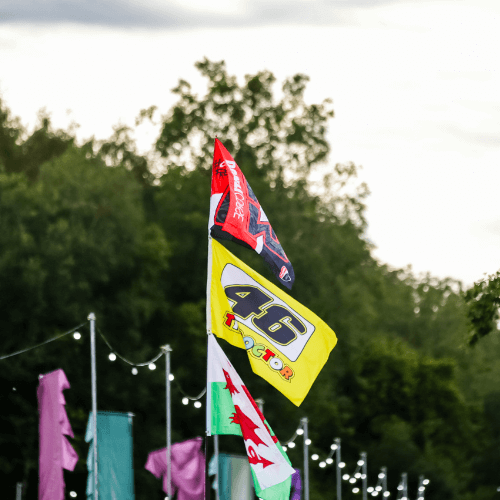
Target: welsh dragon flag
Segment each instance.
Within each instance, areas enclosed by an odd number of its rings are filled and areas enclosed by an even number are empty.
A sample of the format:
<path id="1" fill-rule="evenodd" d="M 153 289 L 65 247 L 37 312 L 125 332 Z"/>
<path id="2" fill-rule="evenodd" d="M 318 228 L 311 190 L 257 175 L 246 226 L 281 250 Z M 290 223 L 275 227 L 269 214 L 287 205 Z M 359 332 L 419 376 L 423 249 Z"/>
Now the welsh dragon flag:
<path id="1" fill-rule="evenodd" d="M 294 270 L 279 241 L 266 215 L 252 189 L 238 166 L 231 155 L 219 140 L 215 138 L 215 144 L 212 173 L 209 224 L 209 233 L 215 238 L 233 241 L 256 251 L 264 260 L 281 284 L 291 289 L 295 279 Z"/>
<path id="2" fill-rule="evenodd" d="M 207 427 L 212 434 L 225 435 L 239 435 L 243 437 L 253 478 L 257 496 L 264 500 L 289 500 L 291 485 L 291 476 L 295 471 L 291 466 L 289 459 L 239 376 L 218 344 L 214 336 L 210 333 L 208 341 L 208 359 L 207 380 L 208 392 Z"/>

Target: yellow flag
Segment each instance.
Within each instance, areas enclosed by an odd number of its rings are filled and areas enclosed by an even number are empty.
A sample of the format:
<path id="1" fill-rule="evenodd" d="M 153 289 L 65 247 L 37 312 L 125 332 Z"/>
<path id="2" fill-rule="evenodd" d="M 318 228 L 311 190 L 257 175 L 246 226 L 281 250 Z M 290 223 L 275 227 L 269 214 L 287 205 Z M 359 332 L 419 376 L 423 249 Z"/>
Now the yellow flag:
<path id="1" fill-rule="evenodd" d="M 224 339 L 233 345 L 247 350 L 252 370 L 267 381 L 298 406 L 302 403 L 314 381 L 327 360 L 337 341 L 335 333 L 320 318 L 241 261 L 216 241 L 212 239 L 211 329 L 214 334 Z"/>

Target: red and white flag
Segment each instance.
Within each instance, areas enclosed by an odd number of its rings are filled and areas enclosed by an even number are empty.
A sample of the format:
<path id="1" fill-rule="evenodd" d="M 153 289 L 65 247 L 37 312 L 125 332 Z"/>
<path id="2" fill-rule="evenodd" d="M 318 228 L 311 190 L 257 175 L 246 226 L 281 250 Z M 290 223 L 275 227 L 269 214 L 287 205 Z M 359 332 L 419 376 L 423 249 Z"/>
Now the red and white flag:
<path id="1" fill-rule="evenodd" d="M 210 334 L 208 340 L 207 399 L 207 429 L 211 434 L 234 435 L 239 435 L 243 438 L 254 480 L 257 497 L 266 500 L 289 500 L 291 484 L 291 477 L 294 471 L 287 456 L 249 392 L 234 368 L 218 344 L 213 334 Z"/>
<path id="2" fill-rule="evenodd" d="M 212 173 L 209 225 L 210 235 L 218 239 L 231 240 L 254 250 L 261 255 L 281 284 L 291 289 L 295 278 L 293 268 L 282 247 L 266 215 L 240 169 L 231 155 L 219 140 L 215 138 L 215 144 Z"/>

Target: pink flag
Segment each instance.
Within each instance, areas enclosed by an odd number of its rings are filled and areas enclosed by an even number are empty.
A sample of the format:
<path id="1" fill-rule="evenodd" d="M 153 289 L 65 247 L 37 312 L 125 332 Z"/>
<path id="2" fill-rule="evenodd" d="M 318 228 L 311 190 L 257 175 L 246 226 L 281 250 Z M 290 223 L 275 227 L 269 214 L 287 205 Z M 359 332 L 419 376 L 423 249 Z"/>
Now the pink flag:
<path id="1" fill-rule="evenodd" d="M 203 452 L 201 450 L 202 438 L 198 437 L 187 441 L 173 444 L 171 451 L 172 462 L 171 467 L 172 489 L 173 494 L 177 491 L 177 500 L 203 500 L 204 496 L 205 470 L 205 460 Z M 163 491 L 167 493 L 167 474 L 166 447 L 149 453 L 145 468 L 158 478 L 163 477 Z"/>
<path id="2" fill-rule="evenodd" d="M 65 399 L 62 391 L 71 387 L 63 370 L 59 369 L 42 376 L 37 391 L 39 415 L 39 500 L 64 500 L 64 490 L 65 486 L 62 469 L 73 470 L 78 460 L 78 456 L 65 435 L 74 436 L 65 409 Z"/>

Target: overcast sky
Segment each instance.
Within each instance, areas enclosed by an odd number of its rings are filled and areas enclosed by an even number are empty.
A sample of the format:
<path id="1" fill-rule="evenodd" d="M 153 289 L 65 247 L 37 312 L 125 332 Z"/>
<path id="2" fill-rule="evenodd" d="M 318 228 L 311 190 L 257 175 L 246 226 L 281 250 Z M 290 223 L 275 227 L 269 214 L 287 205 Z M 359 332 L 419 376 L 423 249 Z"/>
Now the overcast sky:
<path id="1" fill-rule="evenodd" d="M 330 0 L 144 0 L 2 0 L 0 7 L 0 91 L 9 108 L 29 126 L 35 125 L 37 110 L 44 107 L 52 114 L 55 125 L 66 126 L 72 119 L 80 124 L 78 137 L 108 137 L 117 122 L 132 124 L 140 109 L 156 104 L 164 113 L 174 101 L 170 91 L 180 77 L 192 82 L 201 91 L 203 87 L 193 63 L 205 57 L 226 61 L 229 72 L 241 76 L 268 68 L 280 79 L 301 72 L 311 77 L 306 96 L 310 104 L 331 96 L 336 114 L 329 131 L 332 148 L 330 163 L 352 161 L 363 167 L 360 179 L 367 182 L 372 193 L 368 201 L 368 236 L 376 246 L 375 256 L 396 268 L 411 264 L 414 271 L 458 278 L 468 284 L 500 268 L 500 206 L 498 192 L 500 184 L 500 71 L 499 42 L 500 2 L 475 0 L 422 1 Z M 145 131 L 137 138 L 144 147 L 154 136 Z"/>

